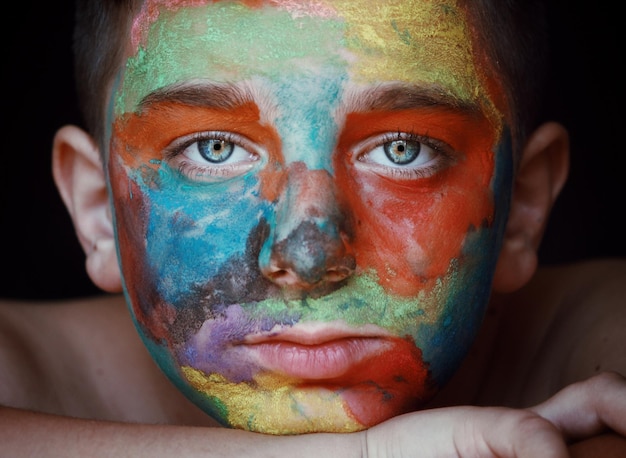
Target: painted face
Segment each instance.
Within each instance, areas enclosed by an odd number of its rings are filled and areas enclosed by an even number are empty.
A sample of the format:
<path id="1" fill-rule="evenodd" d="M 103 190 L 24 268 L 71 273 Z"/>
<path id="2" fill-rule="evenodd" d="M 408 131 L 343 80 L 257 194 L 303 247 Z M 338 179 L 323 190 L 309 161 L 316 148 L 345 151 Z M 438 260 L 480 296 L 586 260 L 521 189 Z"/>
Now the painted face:
<path id="1" fill-rule="evenodd" d="M 510 145 L 492 87 L 478 66 L 465 17 L 453 0 L 371 2 L 358 0 L 297 2 L 276 0 L 269 2 L 147 2 L 134 22 L 127 60 L 113 91 L 108 169 L 125 291 L 137 327 L 157 363 L 185 394 L 224 425 L 273 434 L 360 430 L 419 407 L 443 385 L 459 365 L 483 318 L 507 205 L 511 172 Z"/>

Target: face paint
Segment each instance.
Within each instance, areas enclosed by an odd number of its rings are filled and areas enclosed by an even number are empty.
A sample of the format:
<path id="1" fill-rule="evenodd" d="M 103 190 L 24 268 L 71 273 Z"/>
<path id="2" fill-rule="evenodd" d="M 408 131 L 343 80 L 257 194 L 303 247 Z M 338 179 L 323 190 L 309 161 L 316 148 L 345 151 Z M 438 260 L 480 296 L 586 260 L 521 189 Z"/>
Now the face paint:
<path id="1" fill-rule="evenodd" d="M 480 72 L 474 66 L 468 33 L 461 10 L 451 1 L 379 2 L 375 4 L 355 0 L 321 3 L 286 2 L 147 2 L 133 24 L 131 51 L 115 92 L 108 168 L 125 293 L 141 336 L 160 367 L 189 398 L 225 425 L 272 434 L 360 430 L 423 405 L 455 371 L 473 339 L 484 313 L 506 212 L 511 174 L 511 146 Z"/>

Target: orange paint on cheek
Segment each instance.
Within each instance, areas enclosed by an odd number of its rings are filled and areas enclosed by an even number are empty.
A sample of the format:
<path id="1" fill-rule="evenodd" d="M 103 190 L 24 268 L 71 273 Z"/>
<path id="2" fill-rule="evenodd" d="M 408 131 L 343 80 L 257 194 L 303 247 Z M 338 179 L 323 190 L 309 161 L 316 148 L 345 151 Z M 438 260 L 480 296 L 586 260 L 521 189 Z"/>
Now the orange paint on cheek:
<path id="1" fill-rule="evenodd" d="M 488 149 L 492 148 L 495 138 L 493 130 L 486 119 L 477 115 L 463 114 L 453 111 L 439 108 L 432 109 L 385 111 L 377 111 L 365 113 L 350 113 L 346 118 L 346 126 L 342 134 L 337 147 L 339 151 L 348 151 L 354 145 L 363 139 L 384 132 L 409 132 L 445 142 L 454 150 L 462 154 L 466 154 L 471 151 Z M 475 134 L 479 132 L 483 133 L 480 137 Z M 492 132 L 488 135 L 484 133 Z"/>
<path id="2" fill-rule="evenodd" d="M 266 168 L 259 172 L 260 184 L 260 194 L 262 198 L 270 202 L 276 202 L 287 184 L 287 175 L 281 163 L 276 160 L 273 164 L 269 164 Z"/>
<path id="3" fill-rule="evenodd" d="M 337 183 L 348 207 L 352 209 L 353 225 L 355 229 L 354 250 L 357 254 L 357 263 L 362 269 L 375 268 L 381 283 L 389 292 L 403 296 L 412 296 L 421 290 L 433 288 L 436 280 L 447 272 L 452 260 L 460 257 L 463 243 L 469 230 L 491 223 L 493 215 L 493 198 L 490 186 L 494 168 L 493 146 L 495 142 L 495 131 L 484 118 L 434 111 L 416 112 L 352 114 L 347 117 L 345 134 L 340 140 L 340 154 L 344 159 L 337 162 Z M 430 177 L 406 180 L 395 180 L 368 170 L 359 170 L 353 163 L 352 145 L 359 139 L 390 131 L 409 132 L 443 141 L 456 151 L 458 158 L 454 164 Z"/>

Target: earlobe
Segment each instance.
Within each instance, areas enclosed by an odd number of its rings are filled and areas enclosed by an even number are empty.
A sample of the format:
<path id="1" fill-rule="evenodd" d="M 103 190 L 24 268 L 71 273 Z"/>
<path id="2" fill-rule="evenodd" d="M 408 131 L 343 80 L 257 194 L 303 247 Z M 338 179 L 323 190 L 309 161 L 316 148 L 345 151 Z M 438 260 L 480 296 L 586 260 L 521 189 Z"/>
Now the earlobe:
<path id="1" fill-rule="evenodd" d="M 53 176 L 62 199 L 70 214 L 80 243 L 86 255 L 86 270 L 95 285 L 107 292 L 120 292 L 122 289 L 107 191 L 104 169 L 97 146 L 89 134 L 75 126 L 65 126 L 58 131 L 53 141 Z"/>
<path id="2" fill-rule="evenodd" d="M 569 136 L 564 127 L 557 123 L 550 122 L 542 125 L 531 135 L 524 149 L 515 179 L 509 217 L 494 277 L 493 288 L 495 292 L 506 293 L 521 288 L 532 276 L 536 270 L 538 262 L 537 253 L 548 219 L 550 211 L 566 181 L 569 168 Z"/>

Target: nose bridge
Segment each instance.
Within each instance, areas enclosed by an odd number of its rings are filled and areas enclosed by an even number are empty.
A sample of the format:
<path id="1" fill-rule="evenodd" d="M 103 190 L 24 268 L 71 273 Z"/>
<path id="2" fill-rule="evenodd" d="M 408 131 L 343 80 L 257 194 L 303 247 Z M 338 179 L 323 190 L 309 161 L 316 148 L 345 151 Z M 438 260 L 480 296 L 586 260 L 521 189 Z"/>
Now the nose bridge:
<path id="1" fill-rule="evenodd" d="M 299 226 L 304 223 L 315 226 L 321 231 L 331 234 L 337 231 L 337 225 L 341 216 L 337 207 L 333 179 L 329 172 L 325 170 L 309 170 L 304 163 L 298 162 L 291 165 L 288 172 L 288 178 L 287 189 L 280 204 L 278 219 L 281 221 L 276 233 L 278 240 L 287 238 Z"/>
<path id="2" fill-rule="evenodd" d="M 275 225 L 264 249 L 271 251 L 261 255 L 262 264 L 261 269 L 269 279 L 284 286 L 297 286 L 306 288 L 324 282 L 336 282 L 348 276 L 354 268 L 354 259 L 348 252 L 346 244 L 346 236 L 343 232 L 344 219 L 337 202 L 333 178 L 329 172 L 323 169 L 309 170 L 303 162 L 296 162 L 289 165 L 287 185 L 277 205 Z"/>

